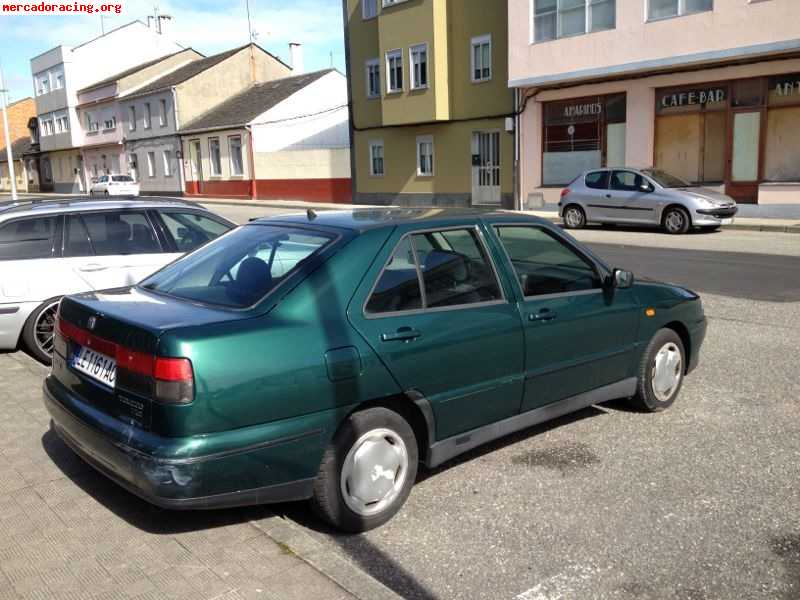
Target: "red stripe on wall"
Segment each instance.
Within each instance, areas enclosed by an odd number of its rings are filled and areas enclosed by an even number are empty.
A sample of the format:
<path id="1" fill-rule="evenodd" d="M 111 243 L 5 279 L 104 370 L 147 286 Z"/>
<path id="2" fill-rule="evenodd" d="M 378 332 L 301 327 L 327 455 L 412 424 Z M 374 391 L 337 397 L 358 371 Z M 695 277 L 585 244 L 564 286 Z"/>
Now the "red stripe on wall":
<path id="1" fill-rule="evenodd" d="M 336 179 L 283 179 L 279 180 L 265 179 L 256 180 L 257 199 L 269 200 L 293 200 L 338 203 L 350 203 L 352 199 L 352 182 L 350 178 L 338 178 Z M 186 181 L 186 195 L 250 197 L 251 180 L 216 180 L 199 182 Z"/>

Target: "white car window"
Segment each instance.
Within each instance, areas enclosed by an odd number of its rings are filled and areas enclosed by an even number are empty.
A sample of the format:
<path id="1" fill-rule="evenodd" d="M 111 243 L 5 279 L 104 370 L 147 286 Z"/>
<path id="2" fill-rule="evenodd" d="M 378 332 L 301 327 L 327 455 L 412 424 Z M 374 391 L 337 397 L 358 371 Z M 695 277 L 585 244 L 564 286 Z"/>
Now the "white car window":
<path id="1" fill-rule="evenodd" d="M 103 213 L 93 213 L 82 215 L 83 221 L 86 225 L 91 243 L 96 255 L 150 254 L 163 252 L 154 231 L 144 213 L 140 212 L 105 212 Z"/>
<path id="2" fill-rule="evenodd" d="M 29 218 L 16 220 L 12 222 L 0 225 L 0 260 L 16 260 L 25 259 L 48 258 L 53 256 L 56 231 L 57 217 L 45 217 Z"/>

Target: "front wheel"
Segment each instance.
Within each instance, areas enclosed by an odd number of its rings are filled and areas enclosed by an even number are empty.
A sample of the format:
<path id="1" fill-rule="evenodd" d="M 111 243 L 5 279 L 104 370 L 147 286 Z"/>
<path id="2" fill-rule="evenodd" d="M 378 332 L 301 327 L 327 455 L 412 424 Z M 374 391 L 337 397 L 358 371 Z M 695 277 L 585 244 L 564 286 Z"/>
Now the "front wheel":
<path id="1" fill-rule="evenodd" d="M 586 216 L 584 210 L 579 206 L 575 205 L 571 205 L 566 207 L 563 214 L 564 223 L 567 229 L 581 229 L 585 227 L 586 223 Z"/>
<path id="2" fill-rule="evenodd" d="M 688 232 L 691 226 L 691 219 L 689 214 L 685 209 L 678 207 L 670 207 L 665 213 L 663 219 L 663 225 L 668 234 L 684 234 Z"/>
<path id="3" fill-rule="evenodd" d="M 60 298 L 56 297 L 48 300 L 35 309 L 26 322 L 23 328 L 22 338 L 27 350 L 34 358 L 47 365 L 51 364 L 53 348 L 53 339 L 55 331 L 55 324 Z"/>
<path id="4" fill-rule="evenodd" d="M 392 518 L 404 504 L 416 479 L 418 460 L 418 449 L 414 434 L 410 426 L 400 415 L 386 408 L 377 407 L 354 413 L 343 424 L 326 450 L 314 486 L 312 508 L 323 519 L 338 529 L 354 533 L 366 531 L 382 525 Z"/>
<path id="5" fill-rule="evenodd" d="M 656 412 L 664 410 L 673 404 L 681 388 L 685 371 L 686 360 L 684 347 L 681 339 L 673 329 L 661 328 L 654 336 L 643 354 L 639 368 L 637 393 L 630 401 L 635 408 L 649 412 Z"/>

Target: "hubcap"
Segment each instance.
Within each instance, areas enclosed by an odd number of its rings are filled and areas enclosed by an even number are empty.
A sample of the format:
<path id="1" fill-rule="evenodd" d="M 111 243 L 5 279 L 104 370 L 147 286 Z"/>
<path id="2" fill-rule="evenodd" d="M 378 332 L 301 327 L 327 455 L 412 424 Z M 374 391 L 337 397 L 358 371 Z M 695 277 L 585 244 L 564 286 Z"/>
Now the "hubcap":
<path id="1" fill-rule="evenodd" d="M 582 216 L 579 210 L 574 208 L 572 208 L 567 210 L 566 217 L 566 221 L 568 225 L 572 227 L 579 227 L 582 221 Z"/>
<path id="2" fill-rule="evenodd" d="M 682 213 L 678 211 L 671 211 L 666 218 L 666 224 L 667 228 L 671 231 L 680 231 L 684 224 L 684 218 Z"/>
<path id="3" fill-rule="evenodd" d="M 408 471 L 408 458 L 405 444 L 400 436 L 390 429 L 381 428 L 369 431 L 360 437 L 351 448 L 346 457 L 342 468 L 340 485 L 342 495 L 348 507 L 355 513 L 362 516 L 370 516 L 381 512 L 394 502 L 402 490 Z"/>
<path id="4" fill-rule="evenodd" d="M 48 355 L 52 354 L 53 348 L 53 339 L 55 327 L 55 323 L 58 307 L 58 301 L 50 304 L 39 314 L 34 325 L 34 336 L 35 342 L 39 350 Z"/>
<path id="5" fill-rule="evenodd" d="M 680 383 L 682 375 L 682 359 L 680 350 L 675 343 L 669 342 L 662 347 L 656 355 L 653 363 L 652 376 L 652 388 L 655 396 L 661 402 L 666 402 L 671 398 Z"/>

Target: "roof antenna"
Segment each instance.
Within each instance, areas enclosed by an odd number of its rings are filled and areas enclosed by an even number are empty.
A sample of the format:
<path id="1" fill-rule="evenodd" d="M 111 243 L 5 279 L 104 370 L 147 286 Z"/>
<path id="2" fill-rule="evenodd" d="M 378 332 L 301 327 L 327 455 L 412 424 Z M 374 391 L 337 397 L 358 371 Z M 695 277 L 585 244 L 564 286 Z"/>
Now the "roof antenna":
<path id="1" fill-rule="evenodd" d="M 307 209 L 307 217 L 309 221 L 313 221 L 317 218 L 317 214 L 312 208 L 308 208 L 310 209 Z"/>

